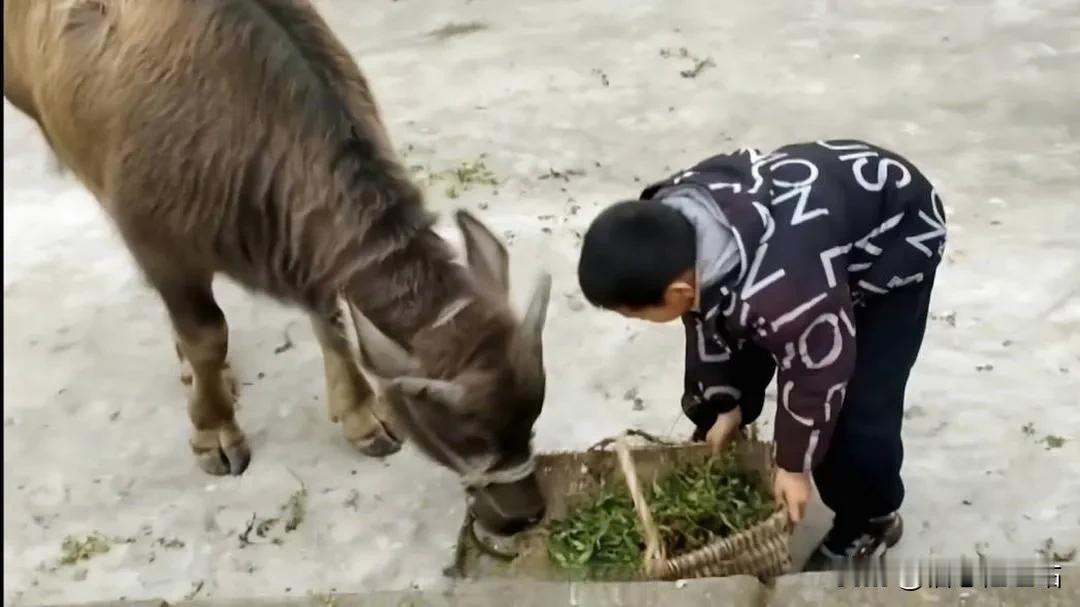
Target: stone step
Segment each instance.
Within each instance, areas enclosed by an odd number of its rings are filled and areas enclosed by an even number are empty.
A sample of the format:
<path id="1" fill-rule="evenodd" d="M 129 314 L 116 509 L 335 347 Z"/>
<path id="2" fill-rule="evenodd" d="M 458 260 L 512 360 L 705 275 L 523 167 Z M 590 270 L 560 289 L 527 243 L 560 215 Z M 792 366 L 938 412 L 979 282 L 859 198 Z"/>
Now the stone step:
<path id="1" fill-rule="evenodd" d="M 897 588 L 838 588 L 836 573 L 806 573 L 781 576 L 769 587 L 752 577 L 739 576 L 670 582 L 626 583 L 537 582 L 504 580 L 457 583 L 445 592 L 425 591 L 376 592 L 367 594 L 312 595 L 287 598 L 207 599 L 169 603 L 163 600 L 86 603 L 79 607 L 505 607 L 510 604 L 519 607 L 691 607 L 721 605 L 733 607 L 793 607 L 825 605 L 839 607 L 873 605 L 883 607 L 905 607 L 954 605 L 968 607 L 1024 607 L 1036 605 L 1051 607 L 1074 607 L 1080 604 L 1080 584 L 1070 583 L 1070 573 L 1080 574 L 1076 566 L 1062 571 L 1062 588 L 923 589 L 908 591 Z"/>

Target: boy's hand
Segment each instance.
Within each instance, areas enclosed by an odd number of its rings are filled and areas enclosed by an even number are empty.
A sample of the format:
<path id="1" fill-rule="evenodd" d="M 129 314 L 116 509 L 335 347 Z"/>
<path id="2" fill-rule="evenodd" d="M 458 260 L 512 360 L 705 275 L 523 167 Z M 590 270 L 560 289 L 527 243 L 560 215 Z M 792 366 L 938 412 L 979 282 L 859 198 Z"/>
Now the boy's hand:
<path id="1" fill-rule="evenodd" d="M 806 505 L 810 498 L 811 490 L 810 475 L 806 472 L 791 472 L 777 468 L 774 483 L 774 494 L 777 500 L 785 505 L 788 511 L 788 516 L 792 523 L 799 523 L 804 515 Z"/>
<path id="2" fill-rule="evenodd" d="M 739 428 L 742 420 L 741 409 L 737 405 L 733 410 L 719 415 L 716 421 L 706 434 L 706 441 L 710 446 L 714 454 L 718 454 L 725 448 Z"/>

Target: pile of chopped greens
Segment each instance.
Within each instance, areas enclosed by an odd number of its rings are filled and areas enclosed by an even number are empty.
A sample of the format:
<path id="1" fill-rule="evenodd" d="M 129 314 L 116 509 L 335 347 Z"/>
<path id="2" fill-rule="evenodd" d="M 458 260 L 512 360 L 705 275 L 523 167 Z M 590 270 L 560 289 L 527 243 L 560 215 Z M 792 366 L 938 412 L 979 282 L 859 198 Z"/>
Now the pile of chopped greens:
<path id="1" fill-rule="evenodd" d="M 775 510 L 774 502 L 750 473 L 738 469 L 731 453 L 722 457 L 684 466 L 658 478 L 650 487 L 643 487 L 667 556 L 674 556 L 695 550 L 767 519 Z M 643 557 L 645 542 L 629 492 L 623 484 L 602 490 L 593 500 L 573 509 L 565 519 L 553 522 L 550 529 L 549 556 L 556 565 L 566 568 L 597 568 L 640 564 Z"/>

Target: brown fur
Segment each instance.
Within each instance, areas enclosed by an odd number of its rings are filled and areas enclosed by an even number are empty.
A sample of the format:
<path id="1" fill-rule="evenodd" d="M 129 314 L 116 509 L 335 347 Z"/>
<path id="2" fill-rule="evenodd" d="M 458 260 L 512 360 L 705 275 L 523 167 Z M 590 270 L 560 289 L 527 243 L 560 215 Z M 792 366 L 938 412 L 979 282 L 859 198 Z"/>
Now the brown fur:
<path id="1" fill-rule="evenodd" d="M 393 450 L 392 439 L 371 411 L 373 391 L 358 371 L 336 303 L 340 294 L 420 361 L 425 376 L 462 381 L 470 395 L 454 415 L 480 420 L 487 434 L 517 435 L 532 428 L 543 392 L 543 365 L 508 308 L 506 296 L 453 261 L 453 250 L 431 230 L 434 218 L 423 206 L 422 194 L 397 159 L 364 75 L 318 14 L 302 0 L 4 0 L 4 97 L 37 122 L 53 150 L 101 202 L 150 283 L 160 292 L 172 318 L 180 355 L 191 368 L 193 447 L 205 470 L 241 473 L 249 456 L 243 433 L 236 424 L 226 371 L 227 325 L 209 287 L 214 274 L 223 272 L 247 287 L 307 308 L 325 356 L 331 418 L 342 422 L 350 439 L 377 454 Z M 445 326 L 429 328 L 446 306 L 464 296 L 474 301 Z M 507 398 L 528 403 L 506 406 Z"/>

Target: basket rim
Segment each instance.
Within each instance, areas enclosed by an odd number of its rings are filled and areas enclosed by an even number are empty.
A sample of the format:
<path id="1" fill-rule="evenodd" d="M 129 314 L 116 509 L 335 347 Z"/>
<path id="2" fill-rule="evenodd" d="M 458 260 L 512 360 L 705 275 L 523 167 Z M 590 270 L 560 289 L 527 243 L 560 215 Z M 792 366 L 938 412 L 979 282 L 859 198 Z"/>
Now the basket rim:
<path id="1" fill-rule="evenodd" d="M 718 538 L 706 545 L 687 552 L 669 556 L 659 561 L 661 565 L 667 567 L 701 559 L 705 560 L 693 568 L 699 568 L 706 563 L 713 563 L 739 559 L 739 555 L 714 554 L 713 551 L 718 547 L 747 538 L 754 544 L 766 544 L 770 539 L 779 537 L 790 539 L 792 531 L 786 510 L 783 506 L 778 504 L 773 513 L 768 517 L 734 534 L 722 538 Z M 790 545 L 785 541 L 784 549 L 780 550 L 785 558 L 790 558 Z"/>
<path id="2" fill-rule="evenodd" d="M 629 445 L 631 452 L 660 451 L 696 451 L 709 449 L 707 443 L 699 442 L 685 442 L 683 443 L 641 443 Z M 548 459 L 567 456 L 579 456 L 597 453 L 613 453 L 613 451 L 605 449 L 595 449 L 573 450 L 561 450 L 544 451 L 534 454 L 537 465 Z M 743 438 L 743 442 L 755 447 L 767 447 L 771 444 L 759 439 Z"/>

